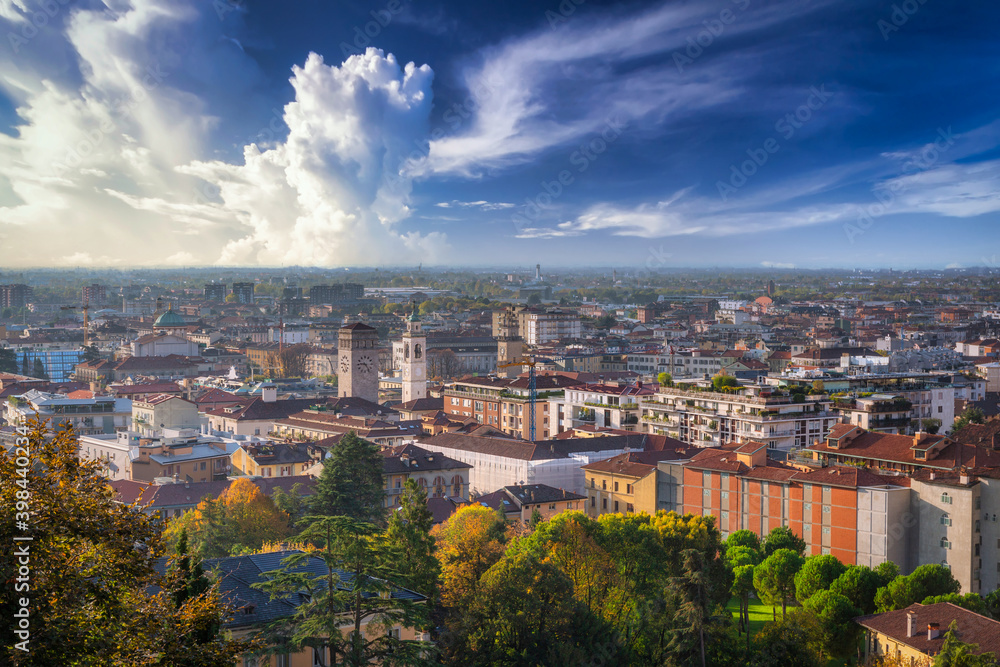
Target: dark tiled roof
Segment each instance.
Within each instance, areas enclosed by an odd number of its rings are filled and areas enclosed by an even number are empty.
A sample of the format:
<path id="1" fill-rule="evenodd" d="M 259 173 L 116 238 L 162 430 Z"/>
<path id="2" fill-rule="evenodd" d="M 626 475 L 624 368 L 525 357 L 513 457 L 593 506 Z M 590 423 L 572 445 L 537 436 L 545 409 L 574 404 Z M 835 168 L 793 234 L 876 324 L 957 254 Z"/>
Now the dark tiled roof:
<path id="1" fill-rule="evenodd" d="M 395 406 L 395 410 L 418 411 L 422 411 L 443 410 L 444 403 L 443 398 L 435 398 L 429 397 L 415 399 L 405 403 L 399 404 Z"/>
<path id="2" fill-rule="evenodd" d="M 642 478 L 655 471 L 659 461 L 670 460 L 676 460 L 683 457 L 672 451 L 640 451 L 625 453 L 603 460 L 590 463 L 581 467 L 585 470 L 618 474 L 638 478 Z"/>
<path id="3" fill-rule="evenodd" d="M 979 645 L 978 653 L 993 653 L 1000 656 L 1000 622 L 991 619 L 950 603 L 941 603 L 926 605 L 917 603 L 903 609 L 884 613 L 859 617 L 854 620 L 862 626 L 880 633 L 928 655 L 935 655 L 940 651 L 944 641 L 944 636 L 953 620 L 957 623 L 956 633 L 962 642 Z M 915 612 L 917 633 L 914 637 L 907 637 L 907 614 L 911 611 Z M 935 639 L 928 639 L 927 627 L 931 623 L 937 623 L 940 635 Z"/>
<path id="4" fill-rule="evenodd" d="M 961 465 L 970 466 L 991 467 L 1000 466 L 1000 453 L 980 447 L 958 443 L 940 435 L 926 435 L 920 444 L 921 451 L 934 444 L 945 443 L 932 458 L 927 460 L 915 458 L 914 437 L 910 436 L 864 431 L 846 424 L 838 424 L 832 428 L 829 438 L 835 438 L 856 429 L 859 434 L 846 443 L 842 442 L 837 449 L 830 448 L 826 440 L 807 449 L 835 458 L 855 458 L 904 464 L 913 466 L 946 469 L 953 469 Z"/>
<path id="5" fill-rule="evenodd" d="M 471 469 L 472 465 L 449 458 L 440 453 L 435 452 L 410 444 L 383 448 L 383 474 L 390 474 L 411 473 L 423 471 Z M 409 462 L 408 466 L 404 460 Z"/>
<path id="6" fill-rule="evenodd" d="M 116 499 L 125 504 L 137 504 L 143 507 L 155 509 L 159 508 L 193 506 L 206 496 L 216 498 L 231 484 L 231 480 L 227 480 L 157 485 L 133 480 L 116 480 L 109 483 L 115 492 Z M 271 496 L 278 487 L 288 493 L 295 484 L 301 483 L 300 493 L 304 496 L 311 495 L 314 481 L 309 475 L 269 478 L 258 478 L 250 480 L 266 495 Z"/>
<path id="7" fill-rule="evenodd" d="M 182 393 L 183 389 L 176 383 L 171 381 L 158 382 L 129 384 L 111 384 L 108 389 L 111 393 L 117 396 L 129 396 L 143 394 L 157 394 Z"/>

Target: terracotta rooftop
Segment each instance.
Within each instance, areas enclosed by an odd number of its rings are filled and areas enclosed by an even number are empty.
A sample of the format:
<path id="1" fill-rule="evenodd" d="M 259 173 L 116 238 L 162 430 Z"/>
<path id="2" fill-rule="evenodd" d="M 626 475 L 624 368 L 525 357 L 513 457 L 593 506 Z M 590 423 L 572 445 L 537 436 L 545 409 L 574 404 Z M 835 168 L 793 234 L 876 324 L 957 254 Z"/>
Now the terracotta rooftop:
<path id="1" fill-rule="evenodd" d="M 944 641 L 944 636 L 953 620 L 957 623 L 957 637 L 966 644 L 978 644 L 977 653 L 991 653 L 1000 654 L 1000 622 L 991 619 L 950 603 L 941 603 L 926 605 L 917 603 L 903 609 L 879 614 L 859 617 L 854 620 L 862 626 L 887 636 L 900 643 L 911 647 L 929 656 L 935 655 L 940 651 Z M 915 613 L 917 633 L 912 637 L 907 636 L 907 617 L 910 612 Z M 932 623 L 937 623 L 939 635 L 936 639 L 928 639 L 928 626 Z"/>

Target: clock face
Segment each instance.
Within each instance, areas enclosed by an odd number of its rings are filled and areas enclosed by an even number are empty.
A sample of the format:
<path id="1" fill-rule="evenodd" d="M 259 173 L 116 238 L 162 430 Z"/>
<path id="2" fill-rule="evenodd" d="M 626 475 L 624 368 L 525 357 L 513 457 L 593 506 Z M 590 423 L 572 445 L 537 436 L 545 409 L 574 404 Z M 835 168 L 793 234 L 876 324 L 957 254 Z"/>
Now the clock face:
<path id="1" fill-rule="evenodd" d="M 357 366 L 358 370 L 362 372 L 369 373 L 373 370 L 374 364 L 372 359 L 369 355 L 365 355 L 360 357 L 357 361 Z"/>
<path id="2" fill-rule="evenodd" d="M 348 355 L 344 355 L 341 357 L 340 366 L 341 372 L 346 373 L 350 371 L 350 361 Z"/>

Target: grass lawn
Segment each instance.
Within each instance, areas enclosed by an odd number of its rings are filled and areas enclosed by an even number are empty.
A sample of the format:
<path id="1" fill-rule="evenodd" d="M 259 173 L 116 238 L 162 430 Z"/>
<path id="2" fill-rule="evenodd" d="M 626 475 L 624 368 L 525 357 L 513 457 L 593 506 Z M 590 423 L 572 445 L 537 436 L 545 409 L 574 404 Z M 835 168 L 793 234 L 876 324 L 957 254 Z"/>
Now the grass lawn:
<path id="1" fill-rule="evenodd" d="M 773 620 L 772 607 L 757 601 L 751 600 L 749 606 L 749 615 L 751 636 L 755 635 L 763 626 L 765 623 Z M 738 599 L 734 598 L 727 604 L 727 608 L 733 616 L 734 620 L 738 622 L 739 604 Z M 779 608 L 777 614 L 779 618 L 781 613 Z"/>

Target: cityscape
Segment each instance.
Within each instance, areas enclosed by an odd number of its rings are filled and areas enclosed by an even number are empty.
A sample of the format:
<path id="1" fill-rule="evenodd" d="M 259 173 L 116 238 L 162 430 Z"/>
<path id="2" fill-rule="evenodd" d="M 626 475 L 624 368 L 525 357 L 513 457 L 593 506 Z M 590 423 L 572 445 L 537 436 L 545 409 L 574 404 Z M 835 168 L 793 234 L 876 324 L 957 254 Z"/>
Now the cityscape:
<path id="1" fill-rule="evenodd" d="M 0 4 L 0 304 L 0 664 L 22 667 L 996 667 L 1000 662 L 1000 183 L 997 122 L 1000 7 L 915 0 L 740 0 L 385 1 L 16 0 Z"/>

